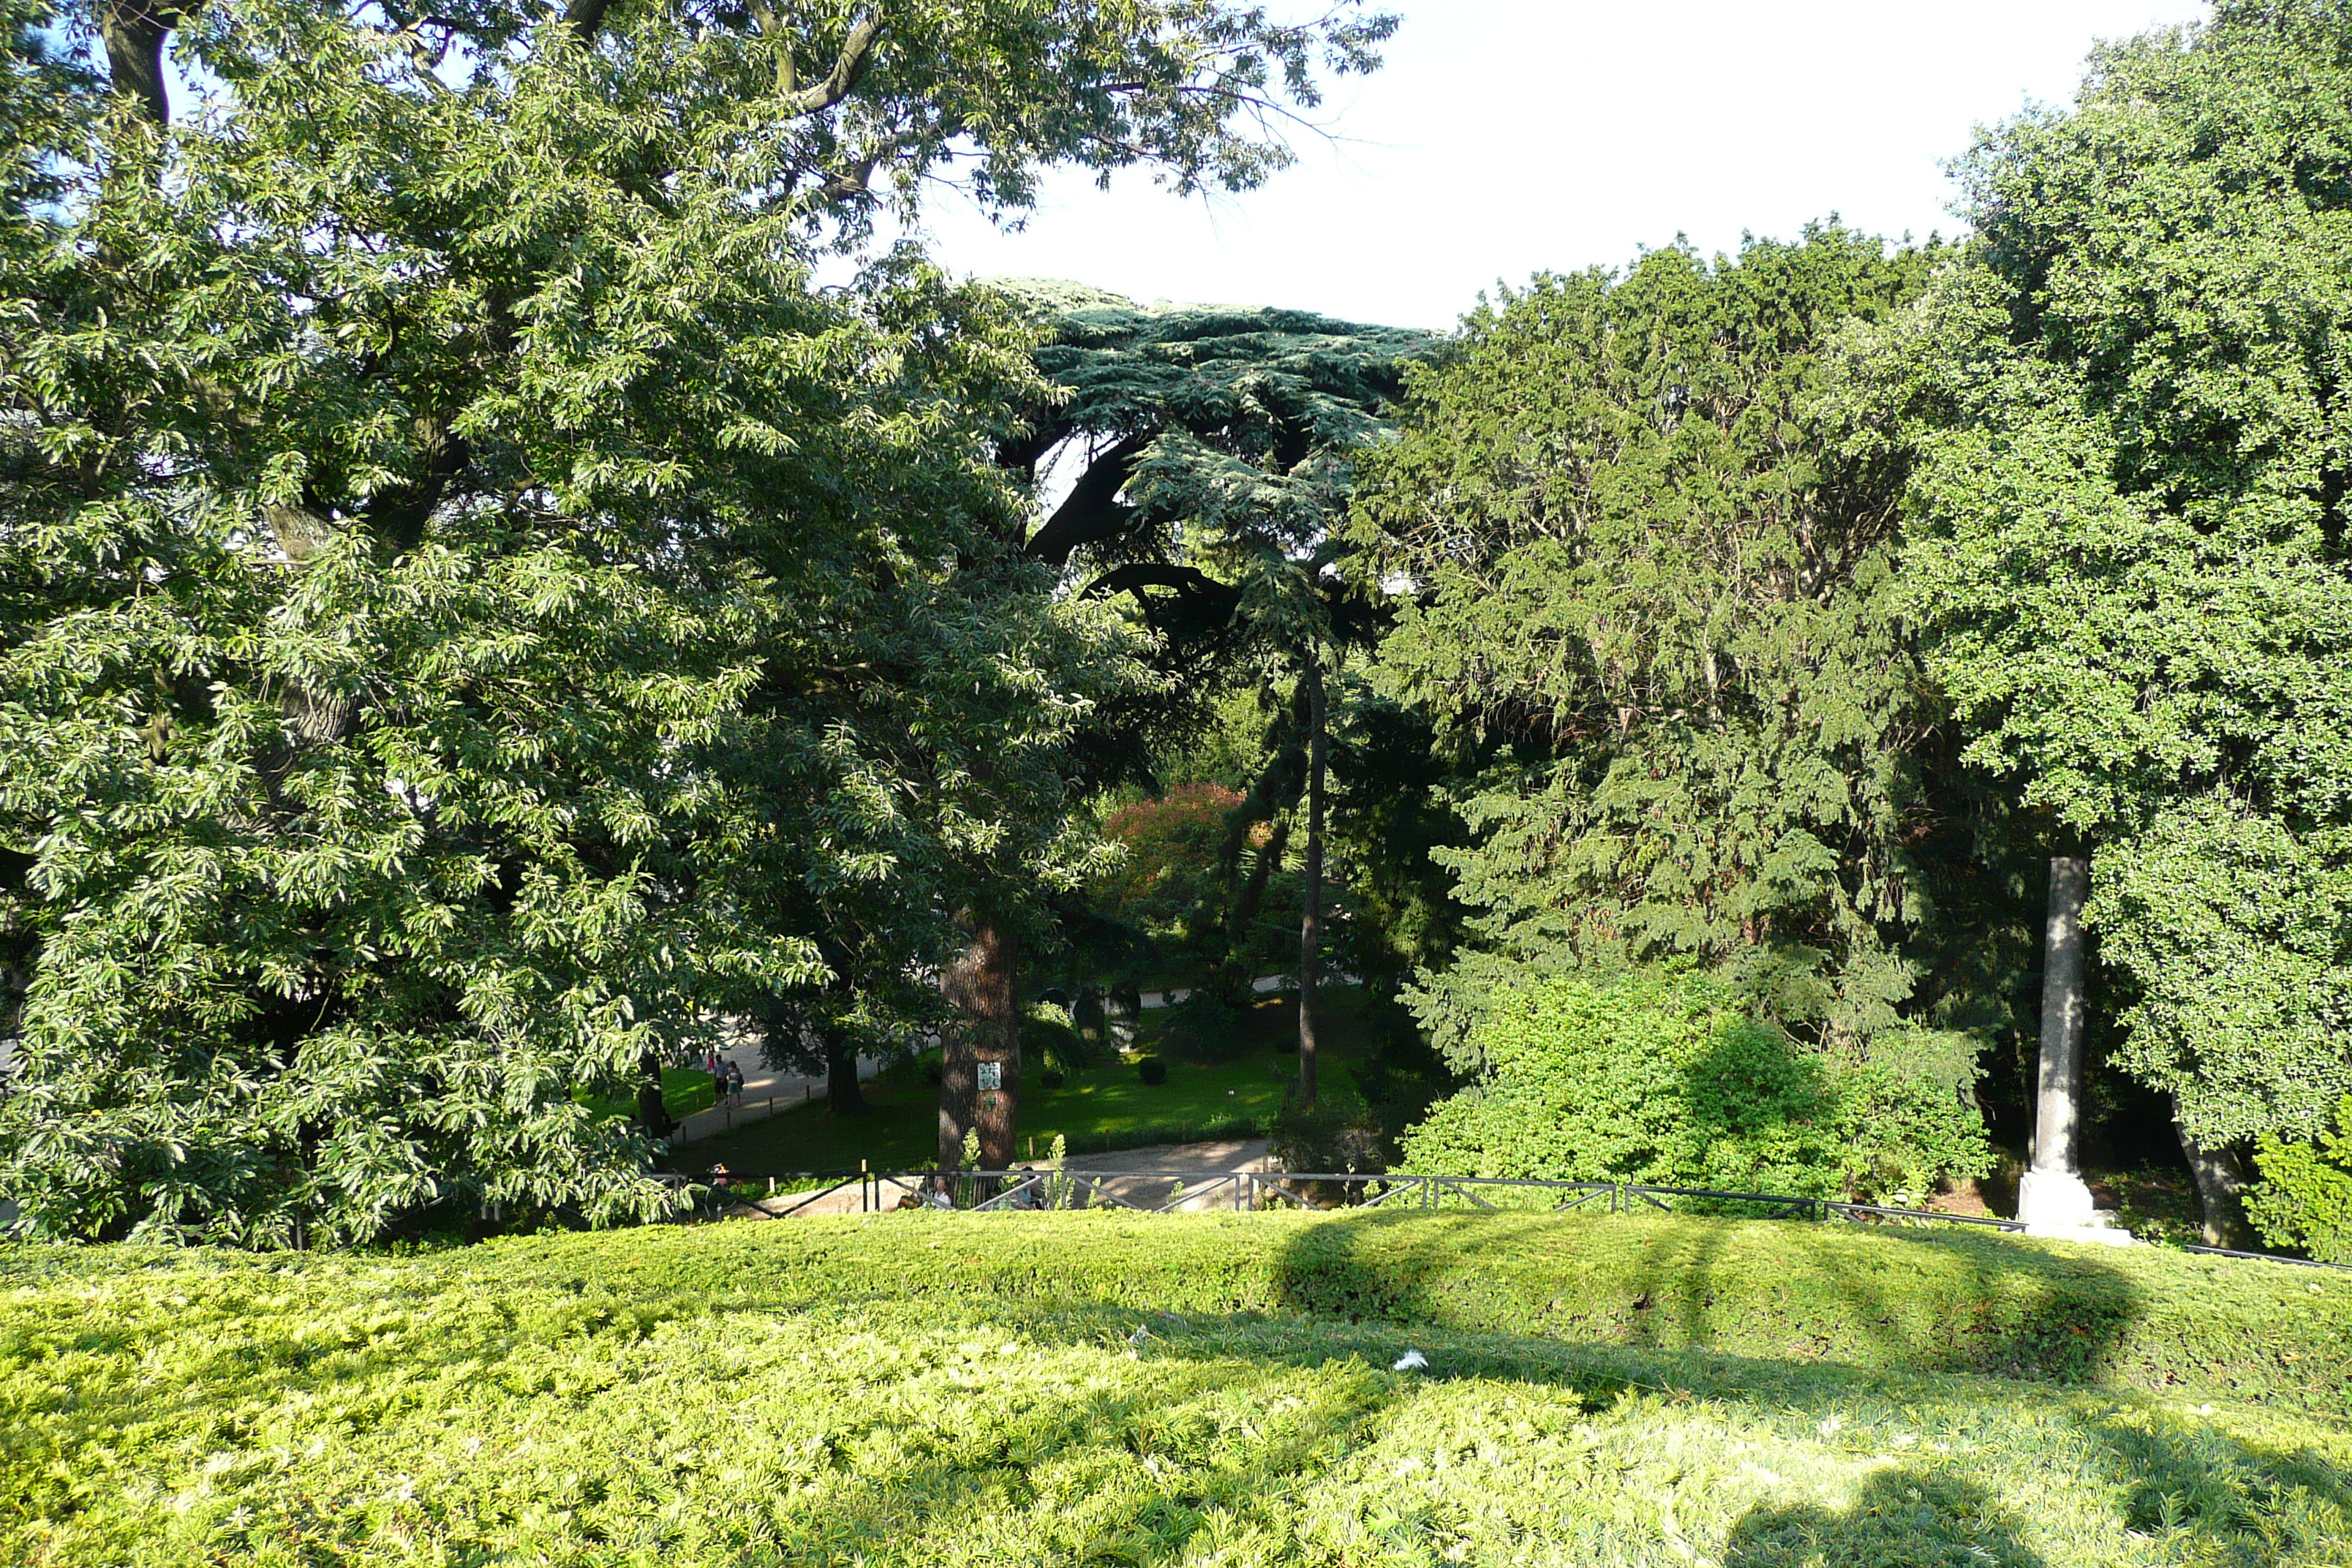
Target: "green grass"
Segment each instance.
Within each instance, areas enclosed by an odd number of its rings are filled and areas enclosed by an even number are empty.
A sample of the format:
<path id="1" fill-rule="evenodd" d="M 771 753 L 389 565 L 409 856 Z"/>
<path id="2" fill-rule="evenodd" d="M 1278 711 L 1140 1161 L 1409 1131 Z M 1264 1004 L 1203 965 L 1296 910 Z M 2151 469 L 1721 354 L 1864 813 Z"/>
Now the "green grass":
<path id="1" fill-rule="evenodd" d="M 1045 1089 L 1030 1068 L 1016 1126 L 1016 1147 L 1023 1157 L 1045 1157 L 1058 1133 L 1074 1154 L 1204 1138 L 1262 1136 L 1297 1076 L 1297 1056 L 1274 1054 L 1286 1031 L 1295 1042 L 1296 1000 L 1269 997 L 1244 1016 L 1230 1062 L 1197 1062 L 1167 1054 L 1168 1081 L 1160 1087 L 1142 1084 L 1134 1064 L 1113 1059 L 1071 1077 L 1058 1089 Z M 937 1157 L 937 1090 L 919 1063 L 907 1063 L 867 1081 L 868 1114 L 852 1118 L 830 1117 L 820 1103 L 757 1122 L 735 1133 L 683 1146 L 673 1163 L 698 1171 L 720 1163 L 739 1173 L 853 1169 L 864 1159 L 877 1170 L 925 1166 Z M 1327 992 L 1328 1044 L 1320 1049 L 1328 1081 L 1363 1047 L 1365 1000 L 1360 987 Z M 1139 1050 L 1166 1054 L 1167 1009 L 1146 1011 L 1138 1032 Z"/>
<path id="2" fill-rule="evenodd" d="M 709 1108 L 717 1102 L 715 1081 L 711 1074 L 701 1069 L 679 1067 L 665 1067 L 662 1070 L 663 1094 L 667 1112 L 674 1118 L 681 1118 Z M 605 1115 L 635 1117 L 637 1108 L 633 1096 L 604 1100 L 582 1093 L 580 1102 Z"/>
<path id="3" fill-rule="evenodd" d="M 535 1238 L 404 1259 L 0 1248 L 0 1561 L 52 1567 L 122 1563 L 1168 1564 L 1701 1563 L 1881 1565 L 2339 1564 L 2352 1555 L 2352 1288 L 2344 1278 L 2155 1252 L 2084 1254 L 1986 1237 L 1941 1237 L 1674 1218 L 913 1215 Z M 1412 1347 L 1426 1371 L 1389 1370 Z"/>

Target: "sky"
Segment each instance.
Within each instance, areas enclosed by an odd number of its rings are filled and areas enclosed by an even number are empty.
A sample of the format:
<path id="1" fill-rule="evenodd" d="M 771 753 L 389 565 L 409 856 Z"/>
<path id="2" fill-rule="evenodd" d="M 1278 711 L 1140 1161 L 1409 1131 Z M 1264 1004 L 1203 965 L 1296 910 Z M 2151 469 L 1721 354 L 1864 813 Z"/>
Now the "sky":
<path id="1" fill-rule="evenodd" d="M 1378 75 L 1337 82 L 1316 118 L 1328 136 L 1297 137 L 1297 163 L 1256 192 L 1181 199 L 1138 176 L 1099 192 L 1085 175 L 1055 178 L 1024 233 L 999 233 L 961 196 L 935 196 L 925 223 L 938 258 L 958 273 L 1070 278 L 1139 299 L 1287 305 L 1360 321 L 1444 329 L 1497 282 L 1596 265 L 1617 267 L 1684 234 L 1705 251 L 1736 249 L 1743 236 L 1792 237 L 1806 221 L 1829 216 L 1888 237 L 1959 232 L 1946 163 L 1968 150 L 1974 128 L 2012 116 L 2030 102 L 2069 102 L 2093 43 L 2200 17 L 2206 6 L 2189 0 L 1819 0 L 1596 4 L 1590 0 L 1387 0 L 1403 20 Z"/>

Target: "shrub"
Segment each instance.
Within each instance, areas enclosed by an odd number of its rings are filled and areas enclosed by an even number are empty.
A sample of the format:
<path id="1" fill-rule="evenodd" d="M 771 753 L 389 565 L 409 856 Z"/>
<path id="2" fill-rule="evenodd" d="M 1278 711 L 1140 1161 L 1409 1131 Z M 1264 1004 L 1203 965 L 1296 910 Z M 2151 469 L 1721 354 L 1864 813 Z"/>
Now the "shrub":
<path id="1" fill-rule="evenodd" d="M 1204 1060 L 1236 1056 L 1244 1044 L 1242 1013 L 1230 1001 L 1206 987 L 1196 988 L 1171 1011 L 1168 1026 L 1171 1037 L 1186 1055 Z"/>
<path id="2" fill-rule="evenodd" d="M 1803 1048 L 1780 1030 L 1745 1016 L 1726 989 L 1702 979 L 1645 976 L 1605 984 L 1570 977 L 1498 994 L 1475 1035 L 1488 1070 L 1482 1081 L 1443 1102 L 1403 1139 L 1402 1170 L 1542 1179 L 1607 1180 L 1811 1195 L 1923 1194 L 1946 1175 L 1980 1173 L 1990 1156 L 1980 1117 L 1948 1086 L 1907 1077 L 1890 1066 L 1843 1064 Z"/>
<path id="3" fill-rule="evenodd" d="M 1038 1080 L 1041 1087 L 1046 1089 L 1059 1089 L 1066 1080 L 1063 1072 L 1049 1068 L 1042 1070 L 1039 1074 Z"/>
<path id="4" fill-rule="evenodd" d="M 1168 1068 L 1165 1060 L 1157 1057 L 1146 1057 L 1139 1060 L 1138 1068 L 1140 1079 L 1143 1083 L 1155 1086 L 1163 1084 L 1167 1081 Z"/>
<path id="5" fill-rule="evenodd" d="M 1096 1050 L 1074 1025 L 1070 1013 L 1062 1006 L 1042 1002 L 1030 1006 L 1022 1020 L 1022 1046 L 1025 1059 L 1063 1074 L 1080 1071 L 1095 1064 Z"/>
<path id="6" fill-rule="evenodd" d="M 2301 1247 L 2320 1261 L 2352 1263 L 2352 1096 L 2347 1096 L 2336 1109 L 2335 1128 L 2315 1140 L 2286 1140 L 2273 1135 L 2260 1142 L 2254 1158 L 2263 1181 L 2249 1192 L 2246 1206 L 2249 1219 L 2271 1245 Z"/>
<path id="7" fill-rule="evenodd" d="M 1295 1172 L 1374 1173 L 1387 1169 L 1387 1152 L 1381 1120 L 1372 1106 L 1350 1100 L 1343 1104 L 1337 1096 L 1326 1095 L 1314 1110 L 1299 1110 L 1295 1100 L 1286 1102 L 1272 1122 L 1271 1153 L 1283 1169 Z M 1350 1194 L 1336 1193 L 1326 1195 L 1344 1202 Z"/>

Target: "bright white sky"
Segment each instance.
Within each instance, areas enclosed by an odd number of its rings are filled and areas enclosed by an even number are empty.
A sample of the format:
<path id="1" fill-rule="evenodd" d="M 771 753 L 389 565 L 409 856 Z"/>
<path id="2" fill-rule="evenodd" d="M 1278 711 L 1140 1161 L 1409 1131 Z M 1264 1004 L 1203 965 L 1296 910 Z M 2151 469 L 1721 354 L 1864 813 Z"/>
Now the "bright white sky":
<path id="1" fill-rule="evenodd" d="M 1743 231 L 1780 237 L 1826 214 L 1886 236 L 1957 231 L 1945 162 L 1967 150 L 1974 126 L 2007 118 L 2028 101 L 2067 102 L 2091 43 L 2203 16 L 2198 0 L 1692 0 L 1668 5 L 1582 0 L 1388 0 L 1404 18 L 1380 74 L 1339 84 L 1318 115 L 1339 143 L 1301 136 L 1298 164 L 1255 194 L 1181 201 L 1144 179 L 1120 180 L 1106 194 L 1081 177 L 1055 181 L 1024 233 L 998 234 L 961 198 L 935 199 L 927 221 L 940 260 L 961 273 L 1071 278 L 1139 299 L 1282 304 L 1389 324 L 1447 327 L 1496 280 L 1626 260 L 1684 232 L 1706 251 L 1737 247 Z"/>

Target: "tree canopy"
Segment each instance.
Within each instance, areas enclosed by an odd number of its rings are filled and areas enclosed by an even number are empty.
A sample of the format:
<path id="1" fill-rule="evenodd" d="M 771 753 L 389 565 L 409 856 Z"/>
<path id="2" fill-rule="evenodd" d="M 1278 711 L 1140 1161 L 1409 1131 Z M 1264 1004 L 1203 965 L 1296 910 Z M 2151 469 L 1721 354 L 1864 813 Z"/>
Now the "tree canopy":
<path id="1" fill-rule="evenodd" d="M 2341 5 L 2222 2 L 2210 22 L 2102 48 L 2075 105 L 2028 114 L 1989 132 L 1961 168 L 1976 242 L 1914 310 L 1886 321 L 1856 349 L 1856 427 L 1915 453 L 1901 600 L 1922 629 L 1923 658 L 1969 736 L 1968 760 L 2016 793 L 2045 843 L 2087 847 L 2095 868 L 2090 915 L 2101 959 L 2120 982 L 2121 1063 L 2176 1100 L 2184 1133 L 2216 1147 L 2281 1131 L 2311 1137 L 2352 1084 L 2352 572 L 2343 511 L 2348 457 L 2343 333 L 2352 316 L 2352 71 Z"/>
<path id="2" fill-rule="evenodd" d="M 1092 704 L 1137 679 L 1125 634 L 1097 605 L 1060 603 L 1022 548 L 1027 494 L 994 457 L 1041 393 L 1003 308 L 894 252 L 835 290 L 813 286 L 814 255 L 859 242 L 879 201 L 914 202 L 927 179 L 962 170 L 986 203 L 1018 205 L 1044 163 L 1147 164 L 1179 185 L 1252 184 L 1284 156 L 1262 118 L 1313 100 L 1318 71 L 1369 68 L 1389 23 L 1343 7 L 1303 26 L 1219 4 L 656 5 L 343 10 L 285 0 L 225 0 L 201 10 L 14 11 L 0 391 L 0 893 L 25 955 L 17 1089 L 0 1110 L 8 1186 L 37 1232 L 205 1237 L 259 1245 L 370 1237 L 432 1205 L 519 1202 L 613 1218 L 656 1205 L 643 1132 L 592 1114 L 575 1097 L 634 1079 L 709 1026 L 710 1007 L 850 982 L 877 1012 L 916 1008 L 908 976 L 952 945 L 954 910 L 984 890 L 1017 910 L 1085 859 L 1068 828 L 1066 751 Z"/>
<path id="3" fill-rule="evenodd" d="M 1897 1032 L 1917 974 L 1902 944 L 1925 906 L 1910 847 L 1926 815 L 1918 754 L 1935 720 L 1934 705 L 1888 604 L 1905 470 L 1897 457 L 1845 455 L 1819 405 L 1825 343 L 1849 317 L 1885 315 L 1918 289 L 1934 255 L 1822 226 L 1792 245 L 1760 240 L 1711 264 L 1683 245 L 1649 254 L 1626 272 L 1544 276 L 1468 316 L 1454 351 L 1412 376 L 1402 438 L 1367 457 L 1354 516 L 1369 563 L 1404 599 L 1378 668 L 1387 688 L 1438 714 L 1483 763 L 1463 805 L 1476 843 L 1438 854 L 1478 916 L 1479 943 L 1423 998 L 1425 1017 L 1468 1066 L 1476 1056 L 1471 1027 L 1488 991 L 1527 966 L 1693 963 L 1731 971 L 1766 1013 L 1843 1049 Z"/>

